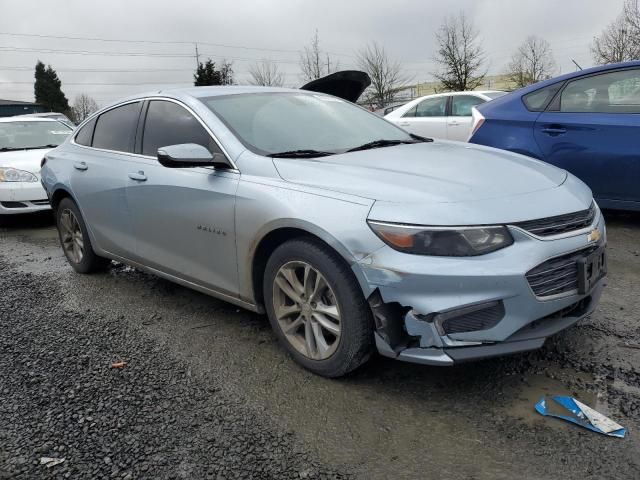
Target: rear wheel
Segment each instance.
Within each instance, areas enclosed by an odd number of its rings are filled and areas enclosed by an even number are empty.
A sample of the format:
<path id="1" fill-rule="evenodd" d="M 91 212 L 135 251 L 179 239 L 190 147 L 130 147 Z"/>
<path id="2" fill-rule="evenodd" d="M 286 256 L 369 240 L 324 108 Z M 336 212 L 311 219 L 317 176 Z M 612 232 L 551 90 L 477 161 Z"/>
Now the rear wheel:
<path id="1" fill-rule="evenodd" d="M 342 259 L 326 245 L 313 239 L 296 239 L 285 243 L 276 249 L 267 263 L 264 281 L 264 298 L 269 319 L 280 342 L 296 361 L 313 372 L 328 377 L 341 376 L 355 369 L 369 358 L 373 345 L 373 321 L 370 309 L 352 272 Z"/>
<path id="2" fill-rule="evenodd" d="M 57 207 L 56 214 L 57 228 L 61 245 L 69 264 L 79 273 L 88 273 L 103 269 L 110 263 L 110 260 L 97 256 L 93 250 L 89 236 L 84 221 L 76 204 L 69 198 L 64 198 Z"/>

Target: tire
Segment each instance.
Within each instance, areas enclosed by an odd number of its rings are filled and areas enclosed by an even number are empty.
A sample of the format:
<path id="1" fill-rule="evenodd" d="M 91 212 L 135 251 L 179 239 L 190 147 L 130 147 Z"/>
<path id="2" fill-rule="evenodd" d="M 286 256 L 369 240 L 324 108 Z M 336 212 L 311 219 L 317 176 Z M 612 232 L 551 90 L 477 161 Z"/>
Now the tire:
<path id="1" fill-rule="evenodd" d="M 264 276 L 263 289 L 266 311 L 273 329 L 280 343 L 296 362 L 316 374 L 327 377 L 340 377 L 352 371 L 368 360 L 373 350 L 374 324 L 371 310 L 352 271 L 340 256 L 325 244 L 312 238 L 302 238 L 288 241 L 277 248 L 272 254 L 267 263 Z M 296 293 L 303 303 L 297 303 L 280 287 L 285 279 L 291 279 L 292 271 L 296 278 L 284 283 L 287 292 Z M 299 295 L 292 286 L 297 280 L 303 292 L 307 292 L 306 284 L 310 284 L 309 293 Z M 313 339 L 311 347 L 306 336 L 308 331 Z M 288 312 L 291 308 L 291 316 L 283 316 L 281 312 Z M 295 330 L 295 325 L 302 317 L 302 324 Z M 334 329 L 339 331 L 338 337 L 334 335 Z M 328 287 L 323 290 L 323 279 Z M 281 316 L 276 315 L 276 305 Z M 337 312 L 339 319 L 333 317 Z M 323 312 L 332 312 L 328 316 Z"/>
<path id="2" fill-rule="evenodd" d="M 110 260 L 97 256 L 94 251 L 87 230 L 86 225 L 76 204 L 72 199 L 67 197 L 62 199 L 56 210 L 56 223 L 58 231 L 60 243 L 68 262 L 76 272 L 85 274 L 103 270 L 109 265 Z"/>

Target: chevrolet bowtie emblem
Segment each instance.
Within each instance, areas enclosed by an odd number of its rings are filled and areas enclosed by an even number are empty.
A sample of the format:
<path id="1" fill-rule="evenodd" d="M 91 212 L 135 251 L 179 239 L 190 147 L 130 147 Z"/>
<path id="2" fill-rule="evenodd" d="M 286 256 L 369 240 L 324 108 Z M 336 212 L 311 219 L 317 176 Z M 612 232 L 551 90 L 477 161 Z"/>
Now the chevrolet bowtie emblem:
<path id="1" fill-rule="evenodd" d="M 601 238 L 601 234 L 599 230 L 598 229 L 594 229 L 588 234 L 587 241 L 590 242 L 596 242 Z"/>

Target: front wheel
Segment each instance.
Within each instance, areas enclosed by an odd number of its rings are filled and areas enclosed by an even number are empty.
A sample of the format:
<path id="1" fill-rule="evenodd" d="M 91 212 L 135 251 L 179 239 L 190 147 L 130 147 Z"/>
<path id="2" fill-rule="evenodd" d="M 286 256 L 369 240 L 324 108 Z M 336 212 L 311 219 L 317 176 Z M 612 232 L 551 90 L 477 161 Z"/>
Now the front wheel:
<path id="1" fill-rule="evenodd" d="M 342 258 L 326 245 L 313 239 L 295 239 L 285 243 L 275 250 L 267 263 L 264 280 L 264 299 L 270 322 L 281 344 L 299 364 L 317 374 L 329 377 L 341 376 L 355 369 L 368 359 L 373 349 L 373 321 L 371 311 L 353 274 Z"/>
<path id="2" fill-rule="evenodd" d="M 60 203 L 56 211 L 56 221 L 60 242 L 68 262 L 74 270 L 80 273 L 88 273 L 103 269 L 111 262 L 109 260 L 98 256 L 94 253 L 84 220 L 76 204 L 69 198 L 64 198 Z"/>

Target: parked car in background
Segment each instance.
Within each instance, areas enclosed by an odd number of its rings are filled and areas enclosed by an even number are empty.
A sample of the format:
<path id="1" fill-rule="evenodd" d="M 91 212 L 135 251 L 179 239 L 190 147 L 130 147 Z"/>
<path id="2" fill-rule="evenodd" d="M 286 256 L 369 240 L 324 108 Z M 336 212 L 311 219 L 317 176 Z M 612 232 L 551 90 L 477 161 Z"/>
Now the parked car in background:
<path id="1" fill-rule="evenodd" d="M 404 101 L 406 102 L 402 102 L 392 103 L 392 104 L 380 109 L 374 111 L 374 113 L 381 116 L 385 116 L 397 109 L 406 104 L 408 102 Z"/>
<path id="2" fill-rule="evenodd" d="M 394 110 L 384 117 L 409 132 L 422 136 L 460 141 L 467 141 L 471 132 L 472 118 L 472 107 L 479 105 L 506 94 L 501 91 L 471 91 L 467 92 L 455 92 L 431 95 L 418 98 Z"/>
<path id="3" fill-rule="evenodd" d="M 21 115 L 24 116 L 39 118 L 47 118 L 60 121 L 61 122 L 73 129 L 76 125 L 65 115 L 61 113 L 53 112 L 46 112 L 42 113 L 34 113 Z"/>
<path id="4" fill-rule="evenodd" d="M 591 189 L 600 206 L 606 208 L 640 210 L 640 62 L 636 61 L 593 68 L 564 75 L 519 90 L 488 104 L 478 106 L 474 114 L 473 134 L 469 142 L 509 150 L 539 159 L 567 170 L 585 182 Z"/>
<path id="5" fill-rule="evenodd" d="M 315 91 L 229 86 L 176 89 L 131 97 L 99 111 L 84 122 L 64 144 L 47 154 L 41 175 L 56 215 L 61 244 L 70 266 L 83 274 L 104 267 L 112 258 L 249 309 L 267 313 L 278 340 L 297 362 L 314 372 L 332 377 L 347 373 L 366 361 L 376 348 L 382 355 L 410 362 L 443 365 L 539 348 L 548 336 L 565 329 L 593 311 L 600 298 L 605 272 L 605 222 L 586 185 L 565 171 L 522 156 L 490 148 L 432 140 L 413 135 L 347 101 Z"/>
<path id="6" fill-rule="evenodd" d="M 50 209 L 49 202 L 46 194 L 40 182 L 40 165 L 45 154 L 51 149 L 58 146 L 71 134 L 72 130 L 69 126 L 56 120 L 23 116 L 0 118 L 0 215 L 26 213 Z"/>

